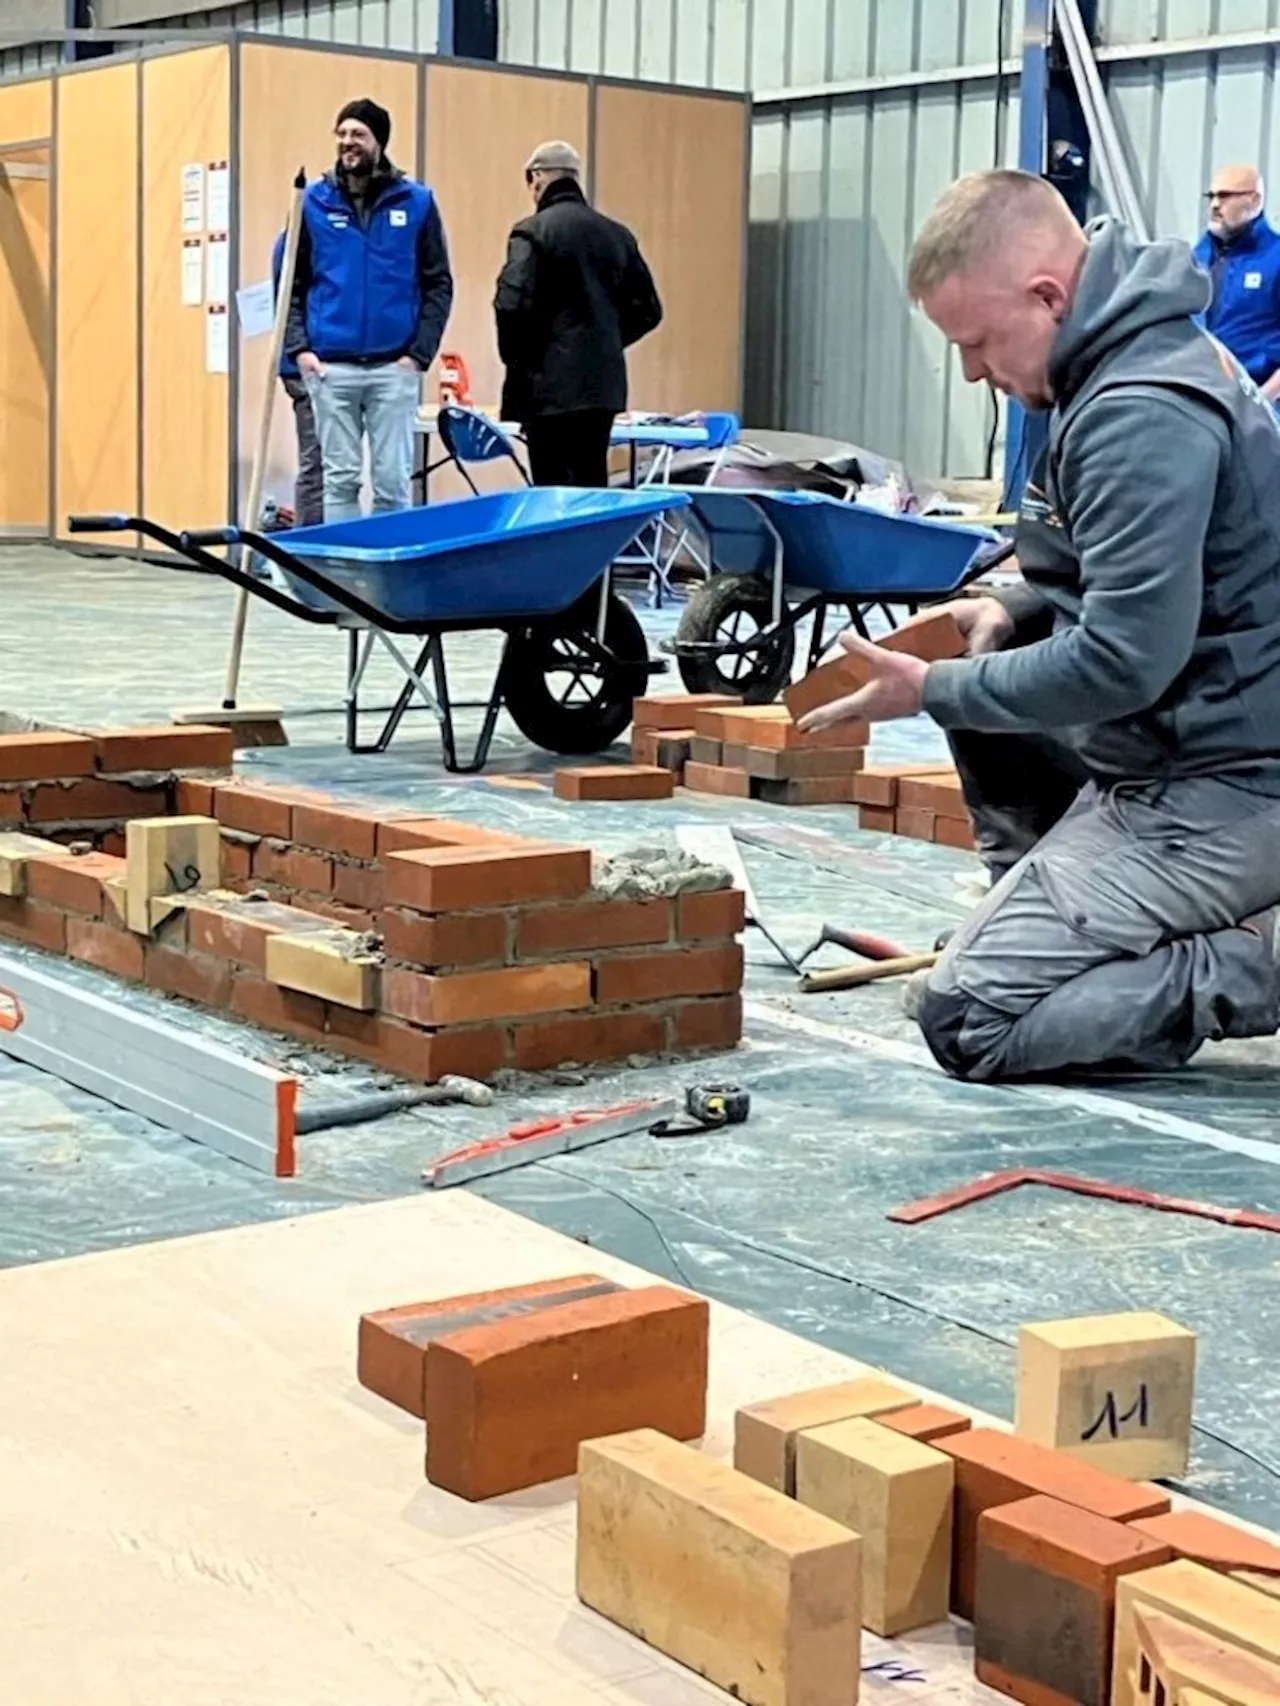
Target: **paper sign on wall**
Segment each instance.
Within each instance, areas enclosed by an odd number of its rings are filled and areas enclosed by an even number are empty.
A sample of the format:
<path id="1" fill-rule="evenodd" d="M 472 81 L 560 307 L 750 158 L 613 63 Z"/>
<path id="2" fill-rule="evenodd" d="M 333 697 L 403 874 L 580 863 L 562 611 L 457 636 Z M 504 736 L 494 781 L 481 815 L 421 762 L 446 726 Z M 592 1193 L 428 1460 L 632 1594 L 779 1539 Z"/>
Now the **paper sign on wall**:
<path id="1" fill-rule="evenodd" d="M 231 221 L 230 198 L 230 173 L 227 161 L 216 161 L 209 164 L 207 180 L 207 220 L 209 230 L 225 231 L 230 228 Z"/>
<path id="2" fill-rule="evenodd" d="M 225 233 L 210 234 L 206 247 L 206 274 L 205 293 L 209 303 L 225 306 L 229 299 L 229 242 Z"/>
<path id="3" fill-rule="evenodd" d="M 199 306 L 203 301 L 204 276 L 203 241 L 198 237 L 183 238 L 182 249 L 181 297 L 182 306 Z"/>
<path id="4" fill-rule="evenodd" d="M 211 374 L 226 374 L 229 370 L 229 316 L 226 306 L 210 304 L 206 311 L 206 371 Z"/>
<path id="5" fill-rule="evenodd" d="M 271 280 L 265 280 L 242 288 L 235 293 L 241 331 L 246 338 L 261 336 L 269 333 L 274 329 L 275 317 L 274 291 Z"/>
<path id="6" fill-rule="evenodd" d="M 189 163 L 183 166 L 181 178 L 182 192 L 182 230 L 184 234 L 199 233 L 205 229 L 205 176 L 203 164 Z"/>

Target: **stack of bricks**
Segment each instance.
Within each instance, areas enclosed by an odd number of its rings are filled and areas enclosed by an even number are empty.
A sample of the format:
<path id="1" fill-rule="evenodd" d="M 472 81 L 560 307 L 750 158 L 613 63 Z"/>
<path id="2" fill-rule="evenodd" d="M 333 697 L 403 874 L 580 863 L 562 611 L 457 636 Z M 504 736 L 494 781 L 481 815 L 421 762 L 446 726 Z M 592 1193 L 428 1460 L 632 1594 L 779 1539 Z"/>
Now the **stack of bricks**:
<path id="1" fill-rule="evenodd" d="M 0 937 L 7 936 L 413 1077 L 432 1080 L 451 1072 L 485 1079 L 504 1066 L 538 1070 L 565 1064 L 732 1047 L 741 1036 L 743 895 L 734 888 L 641 901 L 607 899 L 592 890 L 590 848 L 549 843 L 402 810 L 344 802 L 318 791 L 134 769 L 133 760 L 156 761 L 159 733 L 85 736 L 67 749 L 26 736 L 0 737 L 0 769 L 13 793 L 6 810 L 14 833 L 0 835 Z M 165 731 L 172 756 L 192 731 Z M 201 762 L 215 753 L 209 744 L 187 748 Z M 122 755 L 131 761 L 129 775 L 116 775 Z M 113 851 L 91 851 L 111 836 Z M 56 824 L 61 842 L 42 834 Z"/>
<path id="2" fill-rule="evenodd" d="M 670 771 L 676 784 L 682 783 L 695 735 L 694 720 L 703 711 L 731 709 L 741 705 L 740 698 L 730 695 L 707 693 L 638 697 L 633 702 L 631 749 L 633 762 L 638 765 L 659 766 Z"/>
<path id="3" fill-rule="evenodd" d="M 854 780 L 854 798 L 859 807 L 859 828 L 878 833 L 889 833 L 969 851 L 976 847 L 972 823 L 956 770 L 923 762 L 867 766 Z"/>

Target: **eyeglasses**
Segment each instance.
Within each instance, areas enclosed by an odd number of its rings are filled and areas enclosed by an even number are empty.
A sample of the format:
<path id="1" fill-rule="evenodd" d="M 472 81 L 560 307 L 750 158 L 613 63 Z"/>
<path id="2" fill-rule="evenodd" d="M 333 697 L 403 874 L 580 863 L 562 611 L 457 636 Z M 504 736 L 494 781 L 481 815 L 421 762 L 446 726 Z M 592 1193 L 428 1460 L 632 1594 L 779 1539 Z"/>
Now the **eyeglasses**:
<path id="1" fill-rule="evenodd" d="M 1203 198 L 1209 203 L 1239 198 L 1252 198 L 1257 192 L 1242 190 L 1210 190 L 1203 193 Z"/>

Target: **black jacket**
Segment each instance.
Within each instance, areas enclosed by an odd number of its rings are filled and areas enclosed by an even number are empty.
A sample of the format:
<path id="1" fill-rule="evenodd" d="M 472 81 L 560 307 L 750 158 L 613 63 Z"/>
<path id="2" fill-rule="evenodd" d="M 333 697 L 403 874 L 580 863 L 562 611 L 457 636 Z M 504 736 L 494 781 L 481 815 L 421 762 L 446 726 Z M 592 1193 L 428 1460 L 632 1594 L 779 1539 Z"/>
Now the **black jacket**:
<path id="1" fill-rule="evenodd" d="M 589 207 L 576 180 L 562 179 L 549 185 L 536 212 L 516 225 L 510 234 L 506 262 L 498 281 L 495 303 L 499 351 L 507 372 L 502 401 L 503 418 L 522 423 L 544 416 L 586 410 L 621 412 L 627 405 L 626 349 L 661 324 L 662 310 L 653 279 L 631 231 Z"/>

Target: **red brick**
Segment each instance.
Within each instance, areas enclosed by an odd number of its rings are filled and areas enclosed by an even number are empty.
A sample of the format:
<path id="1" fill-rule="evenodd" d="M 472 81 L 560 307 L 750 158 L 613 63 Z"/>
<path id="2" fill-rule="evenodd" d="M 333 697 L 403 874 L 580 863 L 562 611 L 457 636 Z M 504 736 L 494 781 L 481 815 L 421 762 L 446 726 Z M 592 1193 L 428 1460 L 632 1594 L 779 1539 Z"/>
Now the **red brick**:
<path id="1" fill-rule="evenodd" d="M 858 816 L 859 828 L 869 832 L 887 834 L 896 833 L 896 812 L 892 809 L 884 809 L 868 806 L 860 806 Z"/>
<path id="2" fill-rule="evenodd" d="M 97 851 L 102 854 L 121 859 L 127 859 L 127 839 L 122 830 L 112 829 L 95 837 L 97 844 Z"/>
<path id="3" fill-rule="evenodd" d="M 17 897 L 0 896 L 0 933 L 52 953 L 64 953 L 66 949 L 66 915 L 61 911 Z"/>
<path id="4" fill-rule="evenodd" d="M 1280 1545 L 1273 1539 L 1247 1531 L 1230 1522 L 1203 1511 L 1184 1509 L 1167 1514 L 1135 1520 L 1130 1526 L 1149 1540 L 1167 1546 L 1177 1558 L 1186 1559 L 1222 1572 L 1252 1572 L 1280 1579 Z"/>
<path id="5" fill-rule="evenodd" d="M 695 712 L 692 722 L 695 739 L 721 744 L 726 738 L 726 728 L 731 709 L 709 709 Z"/>
<path id="6" fill-rule="evenodd" d="M 286 793 L 237 783 L 216 787 L 214 799 L 214 814 L 222 826 L 250 834 L 271 837 L 287 842 L 292 840 L 293 811 L 297 802 Z"/>
<path id="7" fill-rule="evenodd" d="M 100 731 L 95 736 L 98 770 L 114 774 L 138 771 L 172 771 L 182 769 L 224 769 L 230 767 L 234 756 L 234 735 L 228 727 L 198 725 L 174 726 L 163 725 Z"/>
<path id="8" fill-rule="evenodd" d="M 937 844 L 967 851 L 976 851 L 977 843 L 972 824 L 967 818 L 963 821 L 940 816 L 936 820 L 934 828 L 934 839 Z"/>
<path id="9" fill-rule="evenodd" d="M 221 872 L 223 881 L 228 885 L 235 882 L 249 882 L 252 872 L 254 843 L 231 838 L 225 835 L 221 839 Z"/>
<path id="10" fill-rule="evenodd" d="M 686 761 L 726 768 L 745 768 L 746 747 L 732 749 L 732 755 L 727 755 L 722 741 L 695 734 L 690 742 L 690 750 Z"/>
<path id="11" fill-rule="evenodd" d="M 591 880 L 591 856 L 588 847 L 533 846 L 527 848 L 485 847 L 427 849 L 389 855 L 386 862 L 386 900 L 391 905 L 402 905 L 427 913 L 461 910 L 482 910 L 576 897 L 586 892 Z"/>
<path id="12" fill-rule="evenodd" d="M 745 927 L 745 896 L 742 890 L 731 888 L 713 891 L 684 893 L 680 896 L 677 905 L 676 934 L 681 941 L 721 939 L 737 936 Z"/>
<path id="13" fill-rule="evenodd" d="M 917 778 L 904 778 L 900 783 L 898 795 L 898 808 L 922 809 L 938 816 L 967 821 L 968 813 L 958 776 L 949 779 Z"/>
<path id="14" fill-rule="evenodd" d="M 265 970 L 266 943 L 271 934 L 331 928 L 330 919 L 276 903 L 245 900 L 220 906 L 201 899 L 187 907 L 188 939 L 193 951 L 230 959 L 260 971 Z"/>
<path id="15" fill-rule="evenodd" d="M 213 816 L 215 788 L 212 782 L 182 776 L 175 783 L 175 811 L 177 815 Z"/>
<path id="16" fill-rule="evenodd" d="M 89 738 L 61 732 L 32 732 L 0 735 L 0 782 L 29 782 L 93 776 L 95 743 Z"/>
<path id="17" fill-rule="evenodd" d="M 895 815 L 895 831 L 899 836 L 926 841 L 933 841 L 937 820 L 936 815 L 930 811 L 899 806 Z"/>
<path id="18" fill-rule="evenodd" d="M 658 730 L 633 728 L 631 738 L 631 754 L 634 764 L 649 765 L 657 763 L 660 735 Z"/>
<path id="19" fill-rule="evenodd" d="M 853 773 L 840 776 L 827 776 L 774 781 L 753 780 L 753 796 L 767 803 L 797 807 L 853 803 Z"/>
<path id="20" fill-rule="evenodd" d="M 384 895 L 384 875 L 381 869 L 368 865 L 349 865 L 335 862 L 332 868 L 333 892 L 337 901 L 372 914 L 381 909 Z"/>
<path id="21" fill-rule="evenodd" d="M 24 807 L 22 794 L 19 790 L 6 789 L 0 791 L 0 826 L 16 824 L 22 820 Z"/>
<path id="22" fill-rule="evenodd" d="M 379 858 L 395 852 L 437 848 L 492 847 L 518 847 L 532 844 L 529 838 L 462 821 L 405 814 L 399 818 L 390 818 L 378 821 L 376 853 Z"/>
<path id="23" fill-rule="evenodd" d="M 647 955 L 628 955 L 600 961 L 596 973 L 596 999 L 603 1005 L 657 1001 L 683 997 L 736 992 L 742 985 L 744 960 L 742 947 L 734 942 L 707 947 L 674 949 Z"/>
<path id="24" fill-rule="evenodd" d="M 691 751 L 693 738 L 692 728 L 665 732 L 658 734 L 655 730 L 656 746 L 656 755 L 653 761 L 659 766 L 677 774 L 681 773 L 692 755 Z"/>
<path id="25" fill-rule="evenodd" d="M 490 1498 L 574 1474 L 581 1442 L 647 1426 L 682 1441 L 699 1438 L 705 1430 L 709 1307 L 706 1301 L 662 1285 L 612 1293 L 446 1334 L 432 1344 L 426 1365 L 427 1477 L 433 1484 L 471 1501 Z"/>
<path id="26" fill-rule="evenodd" d="M 517 953 L 521 959 L 543 958 L 562 953 L 585 952 L 599 949 L 667 943 L 671 936 L 673 905 L 668 898 L 648 900 L 605 900 L 528 910 L 520 914 L 517 932 Z"/>
<path id="27" fill-rule="evenodd" d="M 703 764 L 691 761 L 684 768 L 683 785 L 687 790 L 737 798 L 750 798 L 751 789 L 749 776 L 742 770 Z"/>
<path id="28" fill-rule="evenodd" d="M 828 729 L 802 733 L 783 705 L 746 708 L 724 716 L 722 739 L 731 742 L 745 742 L 749 747 L 765 750 L 837 749 L 845 751 L 860 751 L 870 743 L 870 726 L 864 721 L 847 721 Z"/>
<path id="29" fill-rule="evenodd" d="M 972 1418 L 938 1405 L 921 1403 L 875 1417 L 879 1424 L 923 1443 L 928 1443 L 947 1436 L 969 1430 L 972 1426 Z"/>
<path id="30" fill-rule="evenodd" d="M 69 854 L 65 856 L 37 855 L 26 863 L 26 890 L 29 898 L 93 918 L 101 918 L 103 911 L 103 883 L 110 878 L 123 876 L 127 870 L 126 860 L 99 853 L 77 856 Z"/>
<path id="31" fill-rule="evenodd" d="M 707 693 L 703 694 L 664 695 L 637 698 L 633 703 L 633 722 L 636 728 L 655 731 L 684 730 L 694 726 L 697 715 L 716 710 L 736 708 L 742 704 L 740 696 L 725 694 Z"/>
<path id="32" fill-rule="evenodd" d="M 774 782 L 840 778 L 847 781 L 856 794 L 856 782 L 865 761 L 865 749 L 861 747 L 804 747 L 778 750 L 726 744 L 722 747 L 724 764 L 744 768 L 751 777 Z"/>
<path id="33" fill-rule="evenodd" d="M 148 985 L 169 994 L 179 996 L 199 1005 L 212 1008 L 224 1008 L 230 1003 L 234 970 L 228 961 L 182 949 L 151 943 L 146 946 L 144 973 Z"/>
<path id="34" fill-rule="evenodd" d="M 1169 1511 L 1171 1499 L 1154 1486 L 1125 1481 L 1048 1448 L 990 1428 L 979 1428 L 935 1440 L 932 1447 L 952 1457 L 957 1471 L 951 1609 L 972 1622 L 979 1518 L 983 1511 L 1040 1493 L 1120 1523 Z"/>
<path id="35" fill-rule="evenodd" d="M 249 971 L 241 970 L 235 974 L 232 985 L 230 1005 L 234 1013 L 266 1029 L 302 1037 L 310 1041 L 322 1041 L 325 1033 L 325 1005 L 313 996 L 282 988 Z"/>
<path id="36" fill-rule="evenodd" d="M 677 1050 L 724 1049 L 736 1047 L 741 1040 L 743 1028 L 743 1009 L 740 995 L 683 1002 L 675 1011 L 673 1029 L 673 1045 Z"/>
<path id="37" fill-rule="evenodd" d="M 920 763 L 903 763 L 899 764 L 866 766 L 856 777 L 854 793 L 855 801 L 860 804 L 880 808 L 893 808 L 898 802 L 900 784 L 905 779 L 925 776 L 943 778 L 955 775 L 955 771 L 940 764 Z"/>
<path id="38" fill-rule="evenodd" d="M 97 820 L 123 820 L 132 818 L 168 815 L 168 796 L 165 787 L 134 788 L 124 782 L 102 779 L 91 779 L 64 784 L 43 782 L 34 789 L 28 809 L 28 818 L 31 823 L 82 822 Z"/>
<path id="39" fill-rule="evenodd" d="M 319 849 L 359 860 L 373 860 L 376 851 L 378 823 L 376 818 L 354 808 L 296 806 L 294 813 L 292 836 L 294 841 L 302 847 Z"/>
<path id="40" fill-rule="evenodd" d="M 500 912 L 446 914 L 430 917 L 405 911 L 385 910 L 378 916 L 377 927 L 383 936 L 386 956 L 390 960 L 400 960 L 431 968 L 480 965 L 503 962 L 507 955 L 508 915 Z"/>
<path id="41" fill-rule="evenodd" d="M 595 1274 L 581 1274 L 493 1291 L 404 1305 L 361 1315 L 358 1330 L 357 1377 L 362 1385 L 417 1418 L 426 1419 L 426 1363 L 432 1341 L 465 1325 L 481 1324 L 490 1319 L 529 1314 L 554 1304 L 577 1299 L 582 1293 L 610 1293 L 621 1287 Z"/>
<path id="42" fill-rule="evenodd" d="M 374 931 L 376 914 L 368 910 L 339 903 L 329 897 L 309 894 L 298 898 L 298 902 L 304 904 L 307 911 L 328 921 L 359 932 Z"/>
<path id="43" fill-rule="evenodd" d="M 433 976 L 396 968 L 387 969 L 382 980 L 382 1007 L 390 1015 L 424 1026 L 440 1027 L 578 1009 L 591 1005 L 591 968 L 586 962 L 557 962 L 544 965 Z"/>
<path id="44" fill-rule="evenodd" d="M 144 974 L 144 943 L 142 938 L 114 925 L 72 917 L 67 920 L 67 952 L 74 958 L 126 979 L 141 980 Z"/>
<path id="45" fill-rule="evenodd" d="M 670 798 L 673 791 L 673 781 L 670 769 L 655 765 L 619 765 L 561 768 L 555 772 L 553 790 L 556 798 L 567 801 L 632 801 Z"/>
<path id="46" fill-rule="evenodd" d="M 481 1026 L 431 1033 L 386 1018 L 382 1027 L 379 1063 L 386 1070 L 431 1083 L 451 1073 L 485 1081 L 507 1063 L 507 1031 L 498 1026 Z M 331 1011 L 331 1029 L 337 1030 L 337 1008 Z"/>
<path id="47" fill-rule="evenodd" d="M 811 711 L 857 691 L 872 678 L 868 665 L 859 657 L 842 652 L 835 659 L 821 665 L 783 692 L 783 701 L 797 722 Z M 909 654 L 928 662 L 963 656 L 967 647 L 964 638 L 950 613 L 923 615 L 876 642 L 883 650 Z"/>
<path id="48" fill-rule="evenodd" d="M 609 1013 L 595 1013 L 517 1026 L 515 1030 L 513 1064 L 524 1071 L 546 1070 L 572 1062 L 622 1060 L 631 1055 L 650 1055 L 662 1052 L 666 1045 L 665 1023 L 661 1014 L 651 1009 Z"/>
<path id="49" fill-rule="evenodd" d="M 979 1519 L 974 1640 L 977 1679 L 1018 1700 L 1105 1701 L 1110 1698 L 1116 1587 L 1119 1577 L 1170 1562 L 1172 1551 L 1145 1538 L 1130 1527 L 1047 1497 L 1037 1496 L 985 1511 Z"/>
<path id="50" fill-rule="evenodd" d="M 327 857 L 274 840 L 262 840 L 253 853 L 253 876 L 255 881 L 272 884 L 292 893 L 326 894 L 332 891 L 334 875 L 333 864 Z"/>

